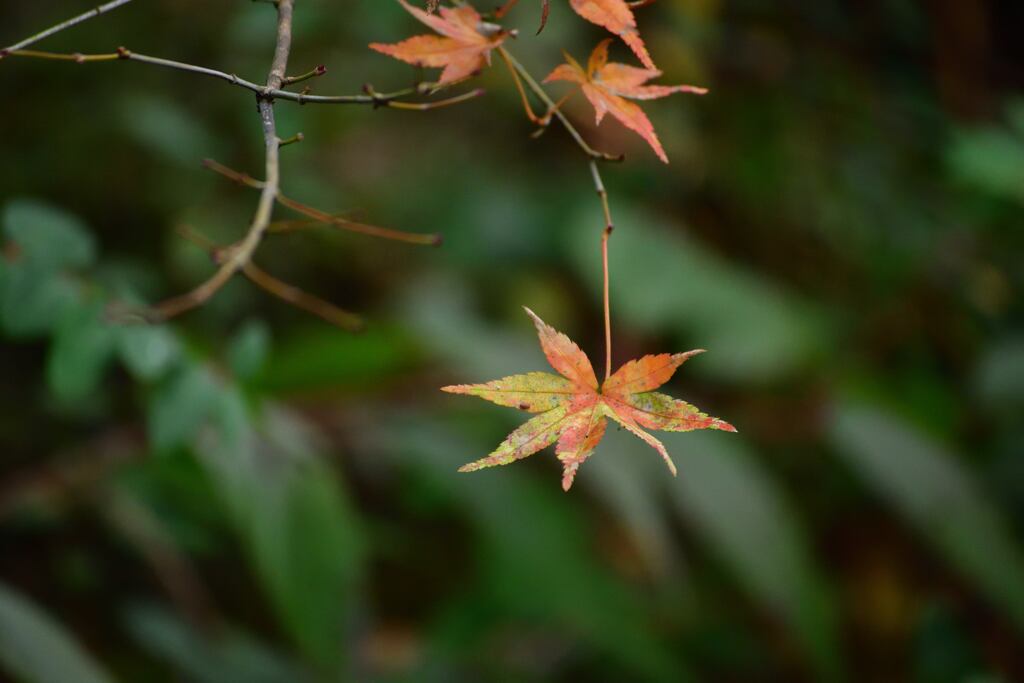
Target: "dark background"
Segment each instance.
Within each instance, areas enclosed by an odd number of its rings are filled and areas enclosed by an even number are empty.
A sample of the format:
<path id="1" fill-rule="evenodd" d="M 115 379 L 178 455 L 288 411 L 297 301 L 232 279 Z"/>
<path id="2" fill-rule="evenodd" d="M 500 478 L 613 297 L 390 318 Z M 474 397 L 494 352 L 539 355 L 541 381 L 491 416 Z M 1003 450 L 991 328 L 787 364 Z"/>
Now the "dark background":
<path id="1" fill-rule="evenodd" d="M 109 301 L 154 301 L 186 290 L 212 272 L 208 256 L 175 233 L 183 225 L 226 243 L 245 232 L 257 195 L 200 168 L 207 156 L 259 177 L 263 150 L 252 95 L 221 82 L 125 62 L 82 65 L 12 58 L 0 62 L 0 527 L 0 675 L 26 681 L 563 680 L 716 680 L 1010 681 L 1024 679 L 1024 345 L 1022 204 L 1024 200 L 1024 7 L 1018 2 L 663 0 L 636 13 L 664 82 L 708 85 L 712 93 L 644 103 L 673 163 L 664 167 L 639 138 L 610 121 L 597 128 L 579 95 L 565 109 L 595 147 L 628 156 L 604 171 L 617 224 L 611 253 L 615 365 L 642 354 L 704 347 L 667 389 L 736 425 L 740 432 L 663 435 L 681 471 L 674 480 L 644 444 L 613 428 L 566 495 L 550 450 L 508 467 L 464 476 L 455 467 L 483 456 L 522 420 L 516 412 L 437 391 L 439 386 L 546 368 L 522 304 L 577 340 L 595 361 L 603 357 L 598 240 L 603 223 L 583 157 L 557 125 L 535 141 L 501 60 L 479 78 L 487 97 L 428 113 L 278 103 L 281 136 L 303 131 L 306 142 L 283 150 L 283 189 L 296 199 L 380 225 L 445 235 L 440 250 L 321 230 L 268 238 L 256 261 L 269 272 L 366 317 L 363 335 L 336 330 L 239 279 L 203 308 L 157 328 L 117 327 L 102 322 Z M 273 48 L 274 8 L 247 0 L 136 2 L 35 46 L 56 51 L 108 52 L 117 46 L 264 80 Z M 328 65 L 316 93 L 356 93 L 366 81 L 385 91 L 412 83 L 417 70 L 364 48 L 426 31 L 394 2 L 298 0 L 291 72 Z M 535 38 L 540 3 L 523 0 L 507 21 L 522 32 L 510 47 L 539 78 L 560 61 L 563 46 L 581 60 L 604 34 L 555 0 L 548 28 Z M 90 3 L 13 1 L 0 7 L 0 45 L 83 11 Z M 634 61 L 618 42 L 612 59 Z"/>

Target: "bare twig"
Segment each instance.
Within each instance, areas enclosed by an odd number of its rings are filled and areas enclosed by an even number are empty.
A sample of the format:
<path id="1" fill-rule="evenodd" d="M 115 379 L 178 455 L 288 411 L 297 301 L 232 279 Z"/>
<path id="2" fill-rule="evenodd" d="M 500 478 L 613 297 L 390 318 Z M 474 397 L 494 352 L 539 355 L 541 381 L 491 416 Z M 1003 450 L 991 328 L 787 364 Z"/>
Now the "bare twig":
<path id="1" fill-rule="evenodd" d="M 608 257 L 608 245 L 610 236 L 614 229 L 607 192 L 598 167 L 598 161 L 621 161 L 623 156 L 616 157 L 599 152 L 590 147 L 559 108 L 565 99 L 555 103 L 540 84 L 529 73 L 503 46 L 498 46 L 499 53 L 509 68 L 520 94 L 528 118 L 541 126 L 537 134 L 546 130 L 552 116 L 556 116 L 576 142 L 580 148 L 589 158 L 589 165 L 595 188 L 601 202 L 605 223 L 602 233 L 601 246 L 603 274 L 603 303 L 606 356 L 605 361 L 606 379 L 611 375 L 612 349 L 610 302 L 610 279 Z M 542 118 L 535 115 L 531 108 L 520 78 L 526 83 L 539 99 L 547 105 L 548 111 Z"/>
<path id="2" fill-rule="evenodd" d="M 353 221 L 329 214 L 291 199 L 279 193 L 277 199 L 280 204 L 290 209 L 308 217 L 321 224 L 331 225 L 347 231 L 390 240 L 429 246 L 439 246 L 442 242 L 442 237 L 438 234 L 420 234 L 394 230 Z M 275 229 L 274 232 L 286 232 L 290 229 L 295 229 L 294 223 L 287 227 Z"/>
<path id="3" fill-rule="evenodd" d="M 608 194 L 599 171 L 596 161 L 592 159 L 589 164 L 596 190 L 601 202 L 605 220 L 605 227 L 602 233 L 601 249 L 603 272 L 603 301 L 606 353 L 605 378 L 610 377 L 612 367 L 611 363 L 612 349 L 610 303 L 610 278 L 608 256 L 608 242 L 614 227 L 608 199 Z"/>
<path id="4" fill-rule="evenodd" d="M 302 132 L 298 132 L 298 133 L 285 139 L 279 139 L 279 147 L 283 147 L 299 143 L 304 141 L 305 137 Z"/>
<path id="5" fill-rule="evenodd" d="M 265 153 L 265 177 L 255 215 L 246 235 L 212 277 L 188 293 L 168 300 L 156 306 L 153 311 L 156 319 L 166 319 L 192 309 L 204 303 L 218 291 L 235 273 L 245 268 L 262 239 L 270 222 L 280 183 L 279 140 L 277 134 L 273 100 L 262 96 L 257 104 L 263 130 Z M 277 39 L 273 61 L 267 78 L 266 89 L 270 91 L 280 88 L 285 76 L 292 38 L 292 19 L 294 0 L 279 0 L 276 4 L 278 15 Z"/>
<path id="6" fill-rule="evenodd" d="M 267 273 L 250 261 L 243 266 L 243 272 L 252 282 L 266 291 L 294 306 L 305 310 L 343 329 L 355 332 L 362 330 L 364 326 L 363 320 L 355 314 L 345 311 L 330 303 L 276 278 Z"/>
<path id="7" fill-rule="evenodd" d="M 283 81 L 283 86 L 291 85 L 324 75 L 327 71 L 326 66 L 321 64 L 316 67 L 312 70 L 306 73 L 293 77 L 286 77 Z"/>
<path id="8" fill-rule="evenodd" d="M 203 167 L 213 171 L 218 174 L 238 184 L 257 189 L 263 189 L 266 184 L 246 174 L 236 171 L 212 159 L 204 159 L 202 163 Z"/>
<path id="9" fill-rule="evenodd" d="M 44 30 L 19 42 L 0 50 L 0 59 L 14 52 L 25 48 L 55 34 L 132 2 L 132 0 L 112 0 L 112 1 L 92 9 L 80 15 Z"/>
<path id="10" fill-rule="evenodd" d="M 537 123 L 553 114 L 572 137 L 583 152 L 593 160 L 608 161 L 620 161 L 625 157 L 612 155 L 594 150 L 584 139 L 576 128 L 560 110 L 558 106 L 551 98 L 544 89 L 515 57 L 503 46 L 497 46 L 499 54 L 510 66 L 535 94 L 547 107 L 549 113 L 544 117 L 531 116 L 531 121 Z M 527 104 L 528 112 L 532 114 Z"/>
<path id="11" fill-rule="evenodd" d="M 442 237 L 437 233 L 420 234 L 390 229 L 363 223 L 336 216 L 304 204 L 288 197 L 278 190 L 277 200 L 280 204 L 313 220 L 311 221 L 295 221 L 274 223 L 269 226 L 269 232 L 289 232 L 314 225 L 332 225 L 341 229 L 370 236 L 421 245 L 438 246 L 442 243 Z M 264 189 L 266 184 L 244 173 L 239 172 L 210 159 L 205 159 L 203 166 L 236 183 L 256 189 Z"/>
<path id="12" fill-rule="evenodd" d="M 252 282 L 269 293 L 297 307 L 312 313 L 330 323 L 347 330 L 355 332 L 363 330 L 364 325 L 363 320 L 356 314 L 346 311 L 330 303 L 276 278 L 249 261 L 242 269 L 242 273 Z M 186 225 L 181 225 L 176 229 L 180 236 L 198 246 L 210 254 L 211 259 L 216 263 L 223 263 L 230 258 L 232 247 L 221 247 L 205 236 Z M 272 229 L 273 224 L 267 228 Z"/>
<path id="13" fill-rule="evenodd" d="M 431 95 L 454 84 L 427 83 L 387 93 L 380 93 L 367 86 L 365 93 L 356 95 L 314 95 L 303 92 L 293 92 L 283 89 L 283 85 L 298 82 L 312 76 L 296 77 L 290 81 L 283 80 L 276 88 L 258 84 L 235 75 L 215 69 L 147 55 L 134 52 L 121 46 L 116 52 L 95 54 L 45 52 L 33 50 L 11 50 L 8 56 L 73 62 L 83 64 L 101 62 L 128 61 L 195 74 L 217 79 L 250 91 L 263 99 L 280 100 L 301 104 L 347 105 L 363 105 L 404 109 L 427 109 L 463 101 L 483 94 L 483 90 L 475 90 L 448 101 L 433 103 L 402 103 L 401 98 L 419 95 Z M 429 107 L 421 106 L 424 104 L 434 105 Z"/>

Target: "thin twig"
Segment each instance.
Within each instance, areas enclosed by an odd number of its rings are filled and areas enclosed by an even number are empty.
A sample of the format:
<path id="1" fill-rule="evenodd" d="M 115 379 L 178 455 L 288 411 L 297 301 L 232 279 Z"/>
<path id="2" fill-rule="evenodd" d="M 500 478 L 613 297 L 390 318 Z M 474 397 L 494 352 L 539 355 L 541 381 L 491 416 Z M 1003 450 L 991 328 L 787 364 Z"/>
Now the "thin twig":
<path id="1" fill-rule="evenodd" d="M 279 147 L 283 147 L 299 143 L 304 141 L 305 137 L 302 132 L 299 132 L 294 135 L 288 138 L 284 139 L 279 139 Z"/>
<path id="2" fill-rule="evenodd" d="M 596 151 L 590 147 L 560 109 L 560 103 L 555 103 L 541 86 L 529 73 L 503 46 L 498 46 L 499 53 L 509 67 L 522 97 L 527 114 L 531 121 L 545 125 L 554 114 L 589 158 L 589 165 L 596 190 L 601 202 L 605 220 L 601 243 L 603 274 L 603 300 L 606 355 L 605 361 L 605 378 L 610 377 L 612 349 L 610 303 L 610 278 L 608 260 L 608 244 L 611 233 L 614 229 L 607 192 L 598 168 L 597 161 L 621 161 L 623 156 L 616 157 Z M 538 117 L 533 113 L 516 73 L 548 107 L 548 112 L 544 118 Z"/>
<path id="3" fill-rule="evenodd" d="M 440 246 L 443 238 L 437 233 L 421 234 L 406 232 L 367 224 L 336 216 L 304 204 L 288 197 L 278 190 L 277 200 L 281 205 L 310 218 L 315 225 L 331 225 L 348 231 L 376 237 L 414 244 L 433 246 Z M 236 183 L 256 189 L 264 189 L 266 184 L 244 173 L 239 172 L 210 159 L 205 159 L 203 166 Z M 268 226 L 269 231 L 281 233 L 309 227 L 310 221 L 292 222 L 275 223 Z"/>
<path id="4" fill-rule="evenodd" d="M 326 66 L 321 64 L 317 66 L 312 70 L 299 76 L 287 77 L 283 80 L 283 86 L 291 85 L 305 81 L 326 74 L 327 70 Z"/>
<path id="5" fill-rule="evenodd" d="M 582 151 L 593 160 L 610 161 L 620 161 L 625 157 L 612 155 L 594 150 L 583 138 L 576 128 L 561 111 L 544 89 L 515 57 L 503 46 L 498 46 L 497 49 L 504 60 L 509 63 L 539 99 L 547 105 L 548 109 L 560 122 L 573 138 Z"/>
<path id="6" fill-rule="evenodd" d="M 362 318 L 274 277 L 250 261 L 242 269 L 242 273 L 256 285 L 273 295 L 297 307 L 312 313 L 337 326 L 353 332 L 361 331 L 364 326 Z M 208 253 L 215 263 L 224 263 L 231 255 L 231 247 L 221 247 L 205 236 L 187 225 L 181 225 L 176 229 L 181 237 L 195 244 Z"/>
<path id="7" fill-rule="evenodd" d="M 330 303 L 276 278 L 265 272 L 249 260 L 242 268 L 243 274 L 259 287 L 292 305 L 305 310 L 343 329 L 354 332 L 361 331 L 364 327 L 363 320 L 355 314 L 345 311 Z"/>
<path id="8" fill-rule="evenodd" d="M 610 375 L 612 367 L 611 363 L 612 349 L 610 303 L 610 278 L 608 256 L 608 242 L 614 227 L 609 204 L 607 191 L 595 160 L 591 160 L 589 164 L 597 193 L 601 201 L 605 222 L 605 227 L 602 233 L 601 249 L 602 253 L 603 277 L 603 299 L 606 353 L 605 376 L 606 380 Z"/>
<path id="9" fill-rule="evenodd" d="M 375 237 L 414 244 L 430 246 L 438 246 L 443 242 L 440 234 L 417 234 L 375 226 L 349 220 L 329 214 L 291 199 L 279 193 L 277 199 L 280 204 L 290 209 L 308 217 L 321 224 L 332 225 L 341 229 Z M 274 231 L 286 232 L 290 229 L 295 230 L 295 225 L 282 224 L 289 227 L 275 229 Z"/>
<path id="10" fill-rule="evenodd" d="M 499 53 L 513 78 L 513 81 L 520 96 L 524 111 L 527 117 L 531 122 L 539 125 L 546 126 L 547 124 L 543 122 L 546 117 L 549 123 L 551 112 L 545 117 L 539 117 L 534 113 L 527 94 L 516 69 L 511 60 L 509 53 L 504 50 L 500 50 Z M 511 4 L 518 0 L 511 0 Z"/>
<path id="11" fill-rule="evenodd" d="M 265 153 L 265 178 L 256 212 L 246 235 L 212 277 L 188 293 L 168 300 L 156 306 L 153 311 L 158 319 L 166 319 L 192 309 L 204 303 L 218 291 L 235 273 L 245 268 L 262 239 L 270 223 L 280 184 L 279 141 L 277 134 L 273 100 L 263 96 L 257 103 L 263 130 Z M 285 77 L 292 38 L 292 17 L 294 0 L 280 0 L 276 3 L 278 14 L 278 25 L 275 52 L 266 85 L 267 90 L 279 89 Z"/>
<path id="12" fill-rule="evenodd" d="M 253 92 L 263 99 L 281 100 L 301 104 L 352 105 L 364 105 L 405 109 L 423 109 L 457 103 L 483 94 L 482 90 L 476 90 L 449 101 L 433 103 L 434 107 L 422 107 L 419 103 L 401 103 L 400 98 L 421 95 L 431 95 L 453 84 L 427 83 L 388 93 L 379 93 L 368 87 L 366 93 L 357 95 L 316 95 L 285 90 L 280 85 L 273 87 L 258 84 L 235 75 L 215 69 L 142 54 L 120 47 L 116 52 L 96 54 L 58 53 L 30 50 L 11 50 L 8 56 L 63 61 L 70 61 L 81 64 L 99 62 L 130 61 L 214 78 Z"/>
<path id="13" fill-rule="evenodd" d="M 384 105 L 391 108 L 418 111 L 425 111 L 455 105 L 484 95 L 487 91 L 481 87 L 468 92 L 442 100 L 419 103 L 413 103 L 394 100 L 387 101 Z"/>
<path id="14" fill-rule="evenodd" d="M 112 0 L 112 1 L 92 9 L 80 15 L 44 30 L 19 42 L 0 50 L 0 59 L 14 52 L 25 48 L 50 36 L 125 5 L 133 0 Z"/>

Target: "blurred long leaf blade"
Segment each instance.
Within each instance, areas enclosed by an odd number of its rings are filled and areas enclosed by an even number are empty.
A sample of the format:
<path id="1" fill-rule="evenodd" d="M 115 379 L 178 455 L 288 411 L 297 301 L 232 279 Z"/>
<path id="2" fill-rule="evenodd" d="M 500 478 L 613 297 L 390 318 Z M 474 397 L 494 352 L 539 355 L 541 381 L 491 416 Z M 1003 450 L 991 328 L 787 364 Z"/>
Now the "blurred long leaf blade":
<path id="1" fill-rule="evenodd" d="M 670 435 L 665 444 L 680 456 L 680 477 L 669 484 L 676 507 L 717 552 L 742 585 L 757 601 L 786 622 L 809 655 L 820 679 L 835 680 L 841 670 L 837 631 L 830 599 L 824 580 L 811 558 L 806 537 L 784 493 L 750 453 L 737 443 L 713 434 L 694 433 L 683 436 Z"/>
<path id="2" fill-rule="evenodd" d="M 27 683 L 111 683 L 112 679 L 81 647 L 67 631 L 51 617 L 24 597 L 0 583 L 0 666 L 18 680 L 23 680 Z"/>
<path id="3" fill-rule="evenodd" d="M 856 472 L 892 506 L 931 541 L 952 565 L 977 584 L 978 588 L 1015 621 L 1019 629 L 1024 633 L 1024 558 L 1001 514 L 954 453 L 899 419 L 871 407 L 844 405 L 835 410 L 831 433 L 836 450 Z"/>
<path id="4" fill-rule="evenodd" d="M 334 473 L 316 456 L 319 444 L 311 427 L 287 412 L 265 407 L 257 434 L 239 391 L 225 391 L 216 403 L 216 420 L 219 438 L 204 441 L 199 453 L 231 509 L 254 566 L 282 623 L 308 659 L 323 670 L 338 671 L 345 665 L 345 625 L 361 570 L 361 539 L 356 518 Z"/>

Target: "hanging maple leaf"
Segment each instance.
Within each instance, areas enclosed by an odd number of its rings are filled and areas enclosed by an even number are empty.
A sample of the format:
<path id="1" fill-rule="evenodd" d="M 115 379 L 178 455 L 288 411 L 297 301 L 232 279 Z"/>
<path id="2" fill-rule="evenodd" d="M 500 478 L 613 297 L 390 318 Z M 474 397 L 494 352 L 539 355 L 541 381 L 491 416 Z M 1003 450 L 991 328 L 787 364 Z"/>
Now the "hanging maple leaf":
<path id="1" fill-rule="evenodd" d="M 681 432 L 700 429 L 737 430 L 725 421 L 706 415 L 690 404 L 653 390 L 667 382 L 685 361 L 704 350 L 675 354 L 648 355 L 628 362 L 606 380 L 600 388 L 588 357 L 566 336 L 548 325 L 527 308 L 537 330 L 542 348 L 550 364 L 559 374 L 535 372 L 507 377 L 483 384 L 447 386 L 442 391 L 477 396 L 497 404 L 539 414 L 516 429 L 487 457 L 461 467 L 459 472 L 468 472 L 499 465 L 505 465 L 528 456 L 556 442 L 556 454 L 563 466 L 562 489 L 569 491 L 579 467 L 591 454 L 604 435 L 607 417 L 614 420 L 658 451 L 674 476 L 676 468 L 663 444 L 642 428 Z"/>
<path id="2" fill-rule="evenodd" d="M 652 69 L 656 68 L 638 32 L 634 14 L 627 0 L 570 0 L 571 7 L 579 15 L 585 19 L 604 28 L 623 39 L 647 68 Z M 542 0 L 542 15 L 538 34 L 545 28 L 550 12 L 550 0 Z M 497 16 L 502 16 L 518 3 L 518 0 L 508 0 L 497 11 Z"/>
<path id="3" fill-rule="evenodd" d="M 626 0 L 570 0 L 570 5 L 575 12 L 585 19 L 606 29 L 621 38 L 637 56 L 646 68 L 653 70 L 656 68 L 638 31 L 635 17 Z"/>
<path id="4" fill-rule="evenodd" d="M 471 76 L 490 64 L 490 52 L 505 40 L 509 33 L 497 25 L 483 22 L 479 12 L 467 5 L 454 8 L 440 7 L 437 15 L 412 6 L 405 0 L 397 0 L 407 11 L 440 35 L 426 35 L 416 36 L 395 44 L 370 43 L 369 48 L 417 66 L 444 69 L 438 83 L 443 84 L 451 83 Z"/>
<path id="5" fill-rule="evenodd" d="M 601 123 L 605 115 L 609 113 L 624 125 L 644 138 L 663 162 L 668 163 L 668 159 L 650 121 L 640 107 L 628 99 L 645 100 L 661 98 L 677 92 L 684 92 L 702 95 L 707 93 L 707 89 L 690 85 L 665 86 L 661 85 L 644 85 L 648 80 L 661 76 L 661 71 L 654 69 L 643 69 L 623 64 L 608 62 L 608 49 L 611 39 L 606 39 L 597 45 L 591 54 L 586 71 L 571 55 L 566 54 L 567 63 L 559 65 L 546 78 L 544 82 L 567 81 L 579 84 L 585 96 L 595 108 L 597 125 Z"/>

